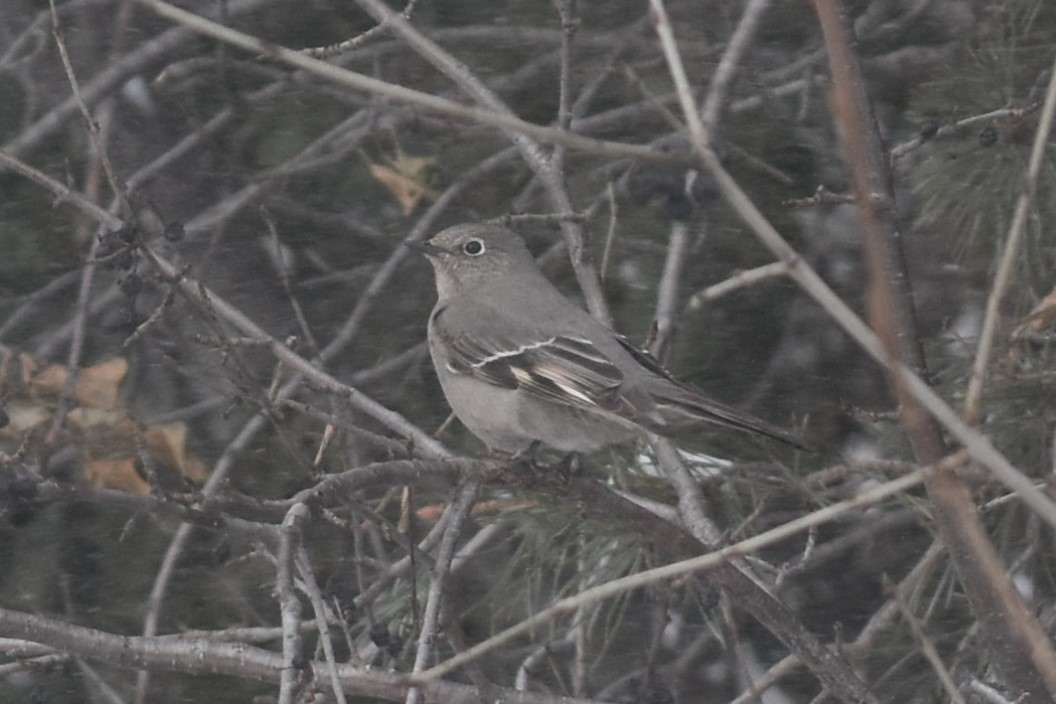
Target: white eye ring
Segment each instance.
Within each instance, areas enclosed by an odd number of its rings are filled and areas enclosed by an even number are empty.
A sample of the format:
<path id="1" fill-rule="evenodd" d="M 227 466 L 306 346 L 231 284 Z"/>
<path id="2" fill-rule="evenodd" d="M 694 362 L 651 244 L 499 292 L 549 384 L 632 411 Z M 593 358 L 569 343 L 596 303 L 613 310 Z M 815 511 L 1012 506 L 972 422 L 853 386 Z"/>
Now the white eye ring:
<path id="1" fill-rule="evenodd" d="M 483 241 L 478 238 L 474 238 L 467 241 L 462 247 L 463 252 L 471 256 L 478 256 L 484 253 L 485 249 Z"/>

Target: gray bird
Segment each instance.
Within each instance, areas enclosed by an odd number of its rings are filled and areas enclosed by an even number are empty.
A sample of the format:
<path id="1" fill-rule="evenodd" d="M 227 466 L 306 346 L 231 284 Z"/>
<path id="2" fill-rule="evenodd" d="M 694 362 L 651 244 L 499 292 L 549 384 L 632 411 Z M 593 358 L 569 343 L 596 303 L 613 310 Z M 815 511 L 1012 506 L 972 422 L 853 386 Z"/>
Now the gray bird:
<path id="1" fill-rule="evenodd" d="M 617 335 L 568 299 L 542 274 L 520 237 L 505 228 L 486 224 L 466 224 L 445 229 L 426 243 L 408 242 L 409 247 L 426 255 L 435 271 L 438 300 L 428 322 L 429 348 L 446 400 L 466 427 L 492 449 L 518 454 L 538 443 L 566 452 L 587 452 L 650 432 L 668 436 L 685 427 L 705 422 L 756 432 L 801 448 L 802 444 L 789 432 L 742 412 L 715 402 L 674 379 L 656 360 Z"/>

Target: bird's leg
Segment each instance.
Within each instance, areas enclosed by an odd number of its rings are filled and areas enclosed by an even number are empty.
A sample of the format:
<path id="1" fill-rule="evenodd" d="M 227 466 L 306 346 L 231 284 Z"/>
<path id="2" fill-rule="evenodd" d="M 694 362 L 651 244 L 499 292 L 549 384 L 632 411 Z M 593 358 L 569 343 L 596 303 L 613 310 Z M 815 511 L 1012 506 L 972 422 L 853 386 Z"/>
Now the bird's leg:
<path id="1" fill-rule="evenodd" d="M 544 474 L 551 474 L 555 472 L 564 480 L 568 480 L 572 475 L 580 472 L 582 468 L 581 456 L 577 453 L 571 451 L 555 463 L 544 464 L 539 457 L 539 451 L 542 445 L 541 441 L 535 440 L 527 447 L 508 457 L 513 469 L 538 477 Z"/>
<path id="2" fill-rule="evenodd" d="M 579 474 L 582 469 L 582 459 L 579 453 L 570 452 L 557 462 L 546 467 L 547 470 L 554 470 L 558 472 L 562 478 L 566 481 L 571 478 L 574 474 Z"/>
<path id="3" fill-rule="evenodd" d="M 538 463 L 537 454 L 541 441 L 536 440 L 525 448 L 514 453 L 501 453 L 503 458 L 509 463 L 509 472 L 515 477 L 517 482 L 526 486 L 530 486 L 536 483 L 542 477 L 544 468 Z"/>
<path id="4" fill-rule="evenodd" d="M 538 469 L 540 466 L 537 455 L 542 443 L 540 440 L 534 440 L 525 448 L 516 452 L 510 457 L 511 463 L 524 466 L 531 469 Z"/>

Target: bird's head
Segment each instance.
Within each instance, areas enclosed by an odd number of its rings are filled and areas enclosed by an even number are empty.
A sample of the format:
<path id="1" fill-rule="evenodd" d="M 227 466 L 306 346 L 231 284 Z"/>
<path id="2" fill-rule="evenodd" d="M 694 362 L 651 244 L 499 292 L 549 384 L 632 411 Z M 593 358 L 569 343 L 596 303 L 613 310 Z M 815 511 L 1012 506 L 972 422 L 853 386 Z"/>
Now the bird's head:
<path id="1" fill-rule="evenodd" d="M 434 269 L 439 297 L 446 298 L 462 294 L 485 285 L 508 280 L 511 275 L 523 275 L 537 272 L 536 264 L 521 238 L 516 234 L 499 226 L 484 224 L 463 224 L 445 229 L 424 243 L 414 242 L 405 243 L 409 248 L 426 256 Z"/>

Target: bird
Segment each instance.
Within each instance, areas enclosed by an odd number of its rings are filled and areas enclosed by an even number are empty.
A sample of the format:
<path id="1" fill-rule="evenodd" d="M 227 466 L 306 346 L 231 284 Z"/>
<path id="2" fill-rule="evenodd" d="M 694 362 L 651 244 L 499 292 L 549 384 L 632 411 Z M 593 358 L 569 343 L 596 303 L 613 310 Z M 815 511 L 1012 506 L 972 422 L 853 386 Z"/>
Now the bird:
<path id="1" fill-rule="evenodd" d="M 669 437 L 690 426 L 706 423 L 757 433 L 806 450 L 794 434 L 744 412 L 715 401 L 679 381 L 653 357 L 613 331 L 565 296 L 539 269 L 521 237 L 504 227 L 485 223 L 470 223 L 446 228 L 425 242 L 405 241 L 406 246 L 426 256 L 435 274 L 437 301 L 428 319 L 427 334 L 430 353 L 446 400 L 465 427 L 493 451 L 515 455 L 529 452 L 542 445 L 562 452 L 585 453 L 651 433 Z"/>

